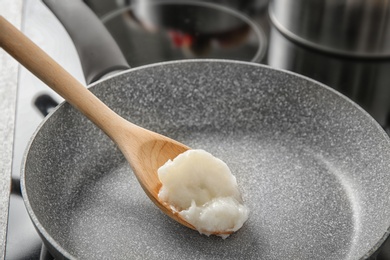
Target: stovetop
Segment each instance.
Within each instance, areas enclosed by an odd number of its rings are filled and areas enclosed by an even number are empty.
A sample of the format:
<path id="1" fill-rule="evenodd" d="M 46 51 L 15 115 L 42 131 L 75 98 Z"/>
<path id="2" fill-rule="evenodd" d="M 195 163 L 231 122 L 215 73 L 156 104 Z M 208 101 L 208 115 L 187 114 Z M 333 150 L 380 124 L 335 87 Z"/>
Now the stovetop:
<path id="1" fill-rule="evenodd" d="M 101 1 L 85 0 L 113 36 L 132 67 L 161 61 L 191 58 L 215 58 L 236 59 L 266 64 L 274 67 L 293 71 L 315 79 L 338 90 L 352 99 L 365 109 L 388 131 L 390 122 L 388 99 L 390 95 L 387 91 L 390 80 L 390 60 L 362 60 L 355 58 L 347 58 L 307 48 L 288 39 L 273 26 L 268 17 L 268 0 L 238 1 L 231 0 L 207 1 L 199 1 L 198 5 L 182 8 L 191 5 L 187 1 L 176 4 L 171 1 L 161 5 L 157 4 L 146 13 L 143 8 L 135 10 L 131 4 L 138 1 L 117 0 L 113 1 Z M 41 106 L 52 106 L 64 100 L 49 89 L 24 68 L 20 68 L 19 77 L 13 165 L 12 175 L 13 183 L 10 206 L 8 233 L 6 248 L 6 259 L 50 259 L 46 252 L 41 250 L 42 243 L 27 215 L 19 189 L 19 174 L 23 155 L 30 138 L 44 117 L 45 108 Z M 85 82 L 79 59 L 73 43 L 62 25 L 43 3 L 38 0 L 24 1 L 23 32 L 34 41 L 81 82 Z M 378 260 L 390 259 L 390 244 L 378 255 Z M 184 20 L 172 18 L 176 12 L 188 12 Z"/>

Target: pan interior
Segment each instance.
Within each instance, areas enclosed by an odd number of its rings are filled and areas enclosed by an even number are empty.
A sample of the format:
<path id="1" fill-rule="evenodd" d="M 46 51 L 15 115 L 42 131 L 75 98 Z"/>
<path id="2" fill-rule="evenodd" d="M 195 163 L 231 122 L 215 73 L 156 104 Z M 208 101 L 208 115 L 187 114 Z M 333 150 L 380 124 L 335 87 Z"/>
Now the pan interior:
<path id="1" fill-rule="evenodd" d="M 79 259 L 125 258 L 152 259 L 204 259 L 215 258 L 238 259 L 359 259 L 375 248 L 389 228 L 390 189 L 386 186 L 390 182 L 389 141 L 377 124 L 365 113 L 336 93 L 305 78 L 260 66 L 243 63 L 196 61 L 170 63 L 136 69 L 99 83 L 91 88 L 103 101 L 130 121 L 183 142 L 194 148 L 205 149 L 225 161 L 236 176 L 245 201 L 251 211 L 249 219 L 241 230 L 225 240 L 215 237 L 208 238 L 179 225 L 161 213 L 143 192 L 126 161 L 110 140 L 79 113 L 66 104 L 49 117 L 37 133 L 26 157 L 23 188 L 29 211 L 43 235 L 57 246 L 58 251 Z"/>

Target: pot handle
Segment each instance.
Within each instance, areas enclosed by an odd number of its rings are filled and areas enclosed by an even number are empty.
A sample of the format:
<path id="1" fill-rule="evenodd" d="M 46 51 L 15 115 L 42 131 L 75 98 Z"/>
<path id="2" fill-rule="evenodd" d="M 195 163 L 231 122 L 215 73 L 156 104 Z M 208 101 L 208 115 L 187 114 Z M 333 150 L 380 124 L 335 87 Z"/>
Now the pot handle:
<path id="1" fill-rule="evenodd" d="M 74 43 L 80 59 L 81 64 L 87 84 L 89 84 L 112 72 L 120 70 L 125 70 L 130 68 L 118 45 L 99 19 L 83 1 L 79 0 L 42 0 L 46 5 L 54 14 L 64 26 Z"/>

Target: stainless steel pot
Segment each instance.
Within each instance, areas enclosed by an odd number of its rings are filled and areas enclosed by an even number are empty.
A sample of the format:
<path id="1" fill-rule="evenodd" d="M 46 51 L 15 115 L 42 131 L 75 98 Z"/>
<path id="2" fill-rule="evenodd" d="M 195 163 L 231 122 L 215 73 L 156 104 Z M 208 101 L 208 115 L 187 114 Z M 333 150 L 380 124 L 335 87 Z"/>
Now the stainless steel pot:
<path id="1" fill-rule="evenodd" d="M 370 1 L 358 0 L 273 0 L 270 5 L 269 13 L 272 21 L 277 28 L 284 34 L 290 38 L 301 43 L 315 48 L 334 53 L 352 56 L 367 57 L 390 57 L 390 1 L 386 0 L 370 0 Z"/>
<path id="2" fill-rule="evenodd" d="M 276 29 L 272 28 L 270 35 L 269 49 L 267 59 L 268 64 L 275 68 L 293 71 L 302 75 L 308 76 L 329 86 L 344 94 L 356 102 L 374 117 L 386 130 L 390 132 L 390 92 L 389 83 L 390 59 L 353 59 L 340 56 L 332 55 L 309 48 L 306 48 L 288 39 Z"/>

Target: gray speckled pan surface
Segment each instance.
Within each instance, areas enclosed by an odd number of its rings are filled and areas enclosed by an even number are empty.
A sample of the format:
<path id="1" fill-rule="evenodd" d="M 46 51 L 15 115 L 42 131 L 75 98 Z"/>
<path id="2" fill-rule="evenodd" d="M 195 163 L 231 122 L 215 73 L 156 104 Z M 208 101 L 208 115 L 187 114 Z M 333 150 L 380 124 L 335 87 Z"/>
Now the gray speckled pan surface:
<path id="1" fill-rule="evenodd" d="M 22 184 L 24 196 L 30 215 L 50 247 L 69 258 L 89 259 L 361 259 L 373 253 L 388 235 L 390 224 L 390 140 L 373 119 L 354 104 L 335 92 L 308 79 L 254 64 L 219 61 L 184 61 L 156 65 L 132 70 L 94 85 L 91 90 L 114 110 L 134 123 L 176 139 L 192 147 L 205 149 L 226 162 L 236 176 L 245 201 L 251 211 L 249 219 L 241 230 L 225 240 L 217 237 L 207 237 L 181 226 L 166 216 L 147 198 L 120 152 L 106 136 L 83 116 L 65 103 L 47 119 L 36 134 L 26 154 Z"/>

